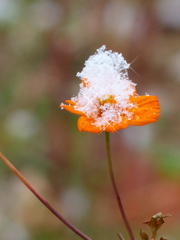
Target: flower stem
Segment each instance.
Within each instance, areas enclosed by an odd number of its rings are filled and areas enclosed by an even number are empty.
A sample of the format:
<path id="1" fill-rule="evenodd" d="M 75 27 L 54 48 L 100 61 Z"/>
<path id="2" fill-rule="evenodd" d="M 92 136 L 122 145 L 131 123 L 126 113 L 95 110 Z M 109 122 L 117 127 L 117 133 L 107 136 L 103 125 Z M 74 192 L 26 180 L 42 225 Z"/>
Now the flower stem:
<path id="1" fill-rule="evenodd" d="M 135 240 L 135 238 L 129 223 L 126 216 L 122 203 L 119 193 L 117 189 L 117 188 L 114 176 L 113 170 L 111 157 L 110 144 L 110 136 L 109 132 L 105 132 L 106 138 L 106 144 L 107 156 L 109 172 L 113 188 L 118 204 L 119 208 L 121 214 L 127 230 L 129 234 L 131 240 Z"/>
<path id="2" fill-rule="evenodd" d="M 44 205 L 47 209 L 48 209 L 62 222 L 70 229 L 74 232 L 80 237 L 85 240 L 91 240 L 91 239 L 74 226 L 58 213 L 43 197 L 39 195 L 39 194 L 30 184 L 23 176 L 9 161 L 0 151 L 0 157 L 4 162 L 10 169 L 10 170 L 14 172 L 15 174 L 28 188 Z"/>
<path id="3" fill-rule="evenodd" d="M 152 239 L 150 240 L 156 240 L 157 236 L 157 232 L 156 230 L 153 234 Z"/>

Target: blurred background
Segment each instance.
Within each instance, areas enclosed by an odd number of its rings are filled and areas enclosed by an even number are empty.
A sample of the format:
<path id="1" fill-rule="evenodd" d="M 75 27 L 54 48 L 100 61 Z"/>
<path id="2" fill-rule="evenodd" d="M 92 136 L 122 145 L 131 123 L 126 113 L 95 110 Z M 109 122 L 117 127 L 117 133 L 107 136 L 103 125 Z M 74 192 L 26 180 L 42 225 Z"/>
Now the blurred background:
<path id="1" fill-rule="evenodd" d="M 97 48 L 106 45 L 107 49 L 122 53 L 128 63 L 132 63 L 129 72 L 130 79 L 137 84 L 137 92 L 141 95 L 147 93 L 158 96 L 161 107 L 161 116 L 158 122 L 147 126 L 127 128 L 111 135 L 113 161 L 118 188 L 121 193 L 125 209 L 137 239 L 139 239 L 139 228 L 150 233 L 149 228 L 141 223 L 159 212 L 172 214 L 172 218 L 167 218 L 165 224 L 159 231 L 159 235 L 170 240 L 178 239 L 180 235 L 180 150 L 179 146 L 180 128 L 179 124 L 180 118 L 179 104 L 180 100 L 180 13 L 180 0 L 92 0 L 88 1 L 76 0 L 0 0 L 0 150 L 20 171 L 27 178 L 40 194 L 46 198 L 62 215 L 93 239 L 104 240 L 117 239 L 117 232 L 121 232 L 125 239 L 129 238 L 123 224 L 109 179 L 106 158 L 104 133 L 99 134 L 83 133 L 78 132 L 77 123 L 78 116 L 69 113 L 60 109 L 58 104 L 78 94 L 80 80 L 76 77 L 76 73 L 82 70 L 85 61 L 89 56 L 94 54 Z M 0 161 L 0 240 L 39 240 L 80 239 L 52 215 L 13 174 L 4 164 Z"/>

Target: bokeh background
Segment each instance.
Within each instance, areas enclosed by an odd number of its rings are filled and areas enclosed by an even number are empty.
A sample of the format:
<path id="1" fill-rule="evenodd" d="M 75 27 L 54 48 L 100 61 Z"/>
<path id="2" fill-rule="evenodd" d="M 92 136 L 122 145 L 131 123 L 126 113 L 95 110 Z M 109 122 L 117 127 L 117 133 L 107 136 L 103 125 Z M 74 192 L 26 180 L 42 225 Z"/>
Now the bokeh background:
<path id="1" fill-rule="evenodd" d="M 112 154 L 118 188 L 121 193 L 125 209 L 137 239 L 139 239 L 139 228 L 150 233 L 148 227 L 141 223 L 159 212 L 172 214 L 172 218 L 167 218 L 164 226 L 159 230 L 159 235 L 171 240 L 180 239 L 180 150 L 179 146 L 180 130 L 179 122 L 180 118 L 180 15 L 180 0 L 74 0 L 0 0 L 0 149 L 42 195 L 66 218 L 83 231 L 93 239 L 117 239 L 117 232 L 121 232 L 125 239 L 129 239 L 120 216 L 109 179 L 105 151 L 105 140 L 104 133 L 100 134 L 82 133 L 78 132 L 76 124 L 78 117 L 59 108 L 60 103 L 78 93 L 80 80 L 76 77 L 76 73 L 82 70 L 85 61 L 98 48 L 106 44 L 107 49 L 122 53 L 128 63 L 132 63 L 129 72 L 130 79 L 137 83 L 137 90 L 140 95 L 147 93 L 158 96 L 161 107 L 161 116 L 158 122 L 150 125 L 139 127 L 130 127 L 117 133 L 111 134 Z M 0 240 L 39 240 L 80 239 L 53 216 L 12 173 L 4 164 L 0 161 Z"/>

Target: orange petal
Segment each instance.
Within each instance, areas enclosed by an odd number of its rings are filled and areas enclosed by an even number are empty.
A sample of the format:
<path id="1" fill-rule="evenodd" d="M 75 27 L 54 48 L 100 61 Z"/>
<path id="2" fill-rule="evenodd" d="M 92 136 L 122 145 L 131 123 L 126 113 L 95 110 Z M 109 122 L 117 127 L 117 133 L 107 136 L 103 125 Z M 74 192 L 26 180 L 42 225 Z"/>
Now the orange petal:
<path id="1" fill-rule="evenodd" d="M 74 106 L 75 104 L 75 102 L 71 100 L 65 100 L 66 103 L 71 105 Z"/>
<path id="2" fill-rule="evenodd" d="M 107 126 L 105 129 L 105 131 L 110 132 L 114 132 L 120 129 L 124 129 L 128 127 L 129 124 L 128 123 L 127 117 L 123 116 L 122 117 L 122 121 L 120 123 L 114 124 L 111 123 L 108 125 Z"/>
<path id="3" fill-rule="evenodd" d="M 61 107 L 72 113 L 80 115 L 82 115 L 84 114 L 80 111 L 74 109 L 74 106 L 70 105 L 65 105 L 61 104 L 60 107 Z"/>
<path id="4" fill-rule="evenodd" d="M 110 123 L 106 125 L 104 130 L 101 129 L 103 128 L 98 127 L 93 124 L 94 122 L 94 120 L 86 117 L 87 116 L 81 116 L 78 120 L 78 127 L 79 131 L 87 131 L 93 133 L 99 133 L 103 131 L 111 132 L 114 132 L 120 129 L 123 129 L 128 127 L 128 121 L 126 117 L 124 115 L 122 118 L 122 122 L 117 124 L 111 123 Z"/>
<path id="5" fill-rule="evenodd" d="M 144 107 L 142 106 L 148 107 L 160 109 L 158 98 L 155 96 L 135 96 L 137 97 L 132 97 L 130 98 L 130 102 L 135 103 L 133 104 L 137 104 L 137 107 Z"/>
<path id="6" fill-rule="evenodd" d="M 89 85 L 88 79 L 84 78 L 83 77 L 82 82 L 84 87 L 88 87 Z"/>
<path id="7" fill-rule="evenodd" d="M 94 123 L 94 120 L 86 117 L 87 116 L 81 116 L 78 120 L 78 127 L 79 131 L 87 131 L 93 133 L 99 133 L 103 131 L 98 127 L 97 127 L 91 123 Z"/>
<path id="8" fill-rule="evenodd" d="M 134 125 L 139 126 L 151 123 L 156 122 L 159 116 L 160 108 L 158 98 L 155 96 L 137 96 L 139 97 L 134 97 L 129 100 L 137 106 L 129 110 L 133 113 L 132 119 L 131 120 L 127 120 L 130 125 Z"/>

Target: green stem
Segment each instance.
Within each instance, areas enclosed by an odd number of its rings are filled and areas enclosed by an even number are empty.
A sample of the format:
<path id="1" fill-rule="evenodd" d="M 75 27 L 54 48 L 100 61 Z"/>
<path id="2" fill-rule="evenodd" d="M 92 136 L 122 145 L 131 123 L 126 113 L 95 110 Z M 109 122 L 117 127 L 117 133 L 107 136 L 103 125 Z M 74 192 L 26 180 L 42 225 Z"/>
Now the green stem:
<path id="1" fill-rule="evenodd" d="M 119 208 L 121 214 L 127 230 L 129 234 L 131 240 L 135 240 L 135 238 L 130 226 L 129 222 L 128 221 L 124 210 L 120 196 L 117 188 L 114 176 L 113 170 L 111 157 L 110 144 L 110 136 L 109 132 L 105 132 L 106 138 L 106 142 L 107 156 L 109 172 L 113 188 L 118 204 Z"/>
<path id="2" fill-rule="evenodd" d="M 0 157 L 4 162 L 15 174 L 29 189 L 43 204 L 48 209 L 62 222 L 70 229 L 74 232 L 80 237 L 85 240 L 91 240 L 91 239 L 74 226 L 59 214 L 45 199 L 41 196 L 39 194 L 30 184 L 23 176 L 9 161 L 0 151 Z"/>

